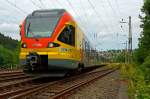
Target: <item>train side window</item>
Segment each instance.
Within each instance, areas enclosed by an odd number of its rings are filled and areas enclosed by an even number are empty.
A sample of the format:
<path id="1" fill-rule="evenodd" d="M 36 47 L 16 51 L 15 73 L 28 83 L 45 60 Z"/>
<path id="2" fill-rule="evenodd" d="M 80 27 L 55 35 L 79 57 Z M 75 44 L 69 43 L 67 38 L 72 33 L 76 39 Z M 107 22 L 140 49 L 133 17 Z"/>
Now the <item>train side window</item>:
<path id="1" fill-rule="evenodd" d="M 60 35 L 59 34 L 58 40 L 62 42 L 70 45 L 75 46 L 75 27 L 74 27 L 71 25 L 67 25 L 63 30 Z"/>

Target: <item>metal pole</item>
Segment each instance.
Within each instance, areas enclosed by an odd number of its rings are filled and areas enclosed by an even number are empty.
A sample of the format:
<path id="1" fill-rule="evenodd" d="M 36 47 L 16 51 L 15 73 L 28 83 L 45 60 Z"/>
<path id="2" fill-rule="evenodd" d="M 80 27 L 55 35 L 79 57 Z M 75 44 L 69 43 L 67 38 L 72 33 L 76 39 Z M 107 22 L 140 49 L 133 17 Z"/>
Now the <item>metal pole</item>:
<path id="1" fill-rule="evenodd" d="M 125 47 L 125 63 L 127 63 L 127 42 L 126 40 Z"/>
<path id="2" fill-rule="evenodd" d="M 129 16 L 129 32 L 128 45 L 128 63 L 131 63 L 131 58 L 132 54 L 131 56 L 132 52 L 132 34 L 131 21 L 131 16 Z"/>
<path id="3" fill-rule="evenodd" d="M 129 27 L 128 41 L 128 48 L 127 51 L 128 49 L 127 56 L 127 63 L 131 63 L 132 57 L 131 59 L 132 55 L 132 31 L 131 20 L 131 16 L 129 16 L 129 22 L 123 22 L 123 18 L 122 21 L 119 23 L 128 23 Z"/>

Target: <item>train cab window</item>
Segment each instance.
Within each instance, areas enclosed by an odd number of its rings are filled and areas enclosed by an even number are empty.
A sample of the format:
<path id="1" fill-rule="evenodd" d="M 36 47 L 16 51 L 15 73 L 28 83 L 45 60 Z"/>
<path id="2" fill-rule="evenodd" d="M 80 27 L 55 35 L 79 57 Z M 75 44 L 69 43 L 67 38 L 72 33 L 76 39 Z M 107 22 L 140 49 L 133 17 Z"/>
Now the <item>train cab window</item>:
<path id="1" fill-rule="evenodd" d="M 70 45 L 75 46 L 75 27 L 74 27 L 71 25 L 67 25 L 63 30 L 60 35 L 59 34 L 58 40 L 62 42 Z"/>

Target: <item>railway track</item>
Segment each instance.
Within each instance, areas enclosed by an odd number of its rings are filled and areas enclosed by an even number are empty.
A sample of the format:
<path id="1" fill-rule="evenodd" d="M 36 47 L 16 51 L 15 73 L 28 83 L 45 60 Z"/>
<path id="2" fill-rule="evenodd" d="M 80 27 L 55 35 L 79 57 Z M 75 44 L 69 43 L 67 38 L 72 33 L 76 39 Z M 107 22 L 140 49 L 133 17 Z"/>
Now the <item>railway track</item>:
<path id="1" fill-rule="evenodd" d="M 27 79 L 13 80 L 8 82 L 4 82 L 0 83 L 0 94 L 2 92 L 3 93 L 7 92 L 18 89 L 23 88 L 27 86 L 32 84 L 33 78 L 25 78 Z M 0 99 L 1 99 L 1 98 L 0 97 Z"/>
<path id="2" fill-rule="evenodd" d="M 4 76 L 16 74 L 23 73 L 21 70 L 14 70 L 16 71 L 10 70 L 12 71 L 0 71 L 0 77 L 3 77 Z"/>
<path id="3" fill-rule="evenodd" d="M 32 77 L 26 75 L 20 70 L 16 70 L 14 71 L 1 71 L 0 73 L 0 99 L 6 99 L 8 98 L 1 97 L 2 94 L 1 93 L 5 93 L 5 94 L 10 92 L 13 91 L 20 89 L 20 90 L 25 88 L 29 88 L 27 87 L 33 84 L 32 83 L 33 78 L 30 78 Z"/>
<path id="4" fill-rule="evenodd" d="M 92 82 L 105 76 L 115 71 L 117 69 L 103 69 L 105 70 L 94 71 L 87 73 L 82 74 L 60 80 L 51 82 L 50 83 L 40 84 L 37 85 L 31 84 L 25 87 L 15 90 L 13 90 L 5 92 L 0 92 L 0 99 L 19 99 L 23 98 L 34 99 L 34 98 L 39 99 L 51 99 L 66 98 L 71 92 L 80 87 Z"/>
<path id="5" fill-rule="evenodd" d="M 11 81 L 14 80 L 25 79 L 30 77 L 26 75 L 21 71 L 10 71 L 8 72 L 0 72 L 0 83 L 5 82 Z"/>

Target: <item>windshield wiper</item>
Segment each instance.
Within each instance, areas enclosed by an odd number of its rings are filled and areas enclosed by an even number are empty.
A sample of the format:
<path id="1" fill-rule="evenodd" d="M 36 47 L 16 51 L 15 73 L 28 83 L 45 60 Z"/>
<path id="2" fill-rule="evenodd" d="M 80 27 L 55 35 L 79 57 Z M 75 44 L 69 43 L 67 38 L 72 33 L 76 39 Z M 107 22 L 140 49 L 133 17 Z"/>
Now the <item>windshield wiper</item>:
<path id="1" fill-rule="evenodd" d="M 27 34 L 27 36 L 30 29 L 30 23 L 31 25 L 30 21 L 29 24 L 27 28 L 27 32 L 26 30 Z"/>

